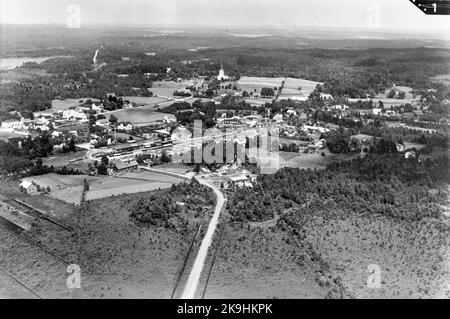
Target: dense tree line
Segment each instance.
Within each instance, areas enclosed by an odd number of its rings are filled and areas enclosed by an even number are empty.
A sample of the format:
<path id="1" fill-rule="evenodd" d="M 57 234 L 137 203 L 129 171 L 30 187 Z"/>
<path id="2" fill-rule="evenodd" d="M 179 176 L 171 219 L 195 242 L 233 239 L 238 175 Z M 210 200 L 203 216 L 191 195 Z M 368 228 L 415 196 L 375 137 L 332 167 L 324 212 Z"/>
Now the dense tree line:
<path id="1" fill-rule="evenodd" d="M 188 213 L 201 214 L 203 207 L 212 207 L 214 204 L 214 196 L 209 188 L 200 184 L 197 180 L 193 179 L 188 183 L 184 182 L 179 184 L 172 185 L 170 189 L 158 191 L 147 196 L 140 198 L 134 203 L 130 209 L 130 217 L 139 224 L 149 226 L 151 225 L 173 229 L 181 222 L 185 222 Z"/>
<path id="2" fill-rule="evenodd" d="M 313 213 L 320 212 L 325 215 L 332 215 L 337 211 L 350 213 L 375 215 L 380 214 L 394 218 L 417 220 L 428 217 L 439 217 L 440 211 L 438 204 L 443 204 L 448 197 L 447 185 L 449 180 L 448 158 L 444 157 L 422 163 L 411 160 L 406 160 L 400 156 L 390 154 L 378 155 L 369 155 L 364 159 L 357 159 L 350 161 L 331 164 L 326 170 L 303 170 L 291 168 L 285 168 L 272 175 L 260 175 L 254 190 L 238 189 L 230 197 L 227 203 L 227 209 L 235 221 L 258 221 L 272 219 L 276 212 L 280 215 L 286 209 L 295 205 L 306 207 Z M 429 189 L 436 189 L 432 194 Z"/>

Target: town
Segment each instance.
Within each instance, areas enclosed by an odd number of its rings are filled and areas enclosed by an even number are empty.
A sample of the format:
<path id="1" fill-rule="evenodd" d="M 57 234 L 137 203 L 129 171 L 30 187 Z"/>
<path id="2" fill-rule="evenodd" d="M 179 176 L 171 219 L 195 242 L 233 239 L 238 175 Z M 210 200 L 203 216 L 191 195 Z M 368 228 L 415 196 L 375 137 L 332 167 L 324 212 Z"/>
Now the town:
<path id="1" fill-rule="evenodd" d="M 450 59 L 449 41 L 435 36 L 426 39 L 419 35 L 372 31 L 238 27 L 128 27 L 85 26 L 77 28 L 7 24 L 5 29 L 0 57 L 0 298 L 170 298 L 174 299 L 287 298 L 448 298 L 450 211 L 449 197 Z M 375 290 L 369 283 L 374 268 L 382 274 Z"/>

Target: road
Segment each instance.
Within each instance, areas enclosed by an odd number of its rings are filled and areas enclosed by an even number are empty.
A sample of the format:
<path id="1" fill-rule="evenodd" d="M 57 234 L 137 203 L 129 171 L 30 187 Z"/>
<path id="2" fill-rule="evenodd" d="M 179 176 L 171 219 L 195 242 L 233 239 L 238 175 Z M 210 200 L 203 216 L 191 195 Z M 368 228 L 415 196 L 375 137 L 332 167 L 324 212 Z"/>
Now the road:
<path id="1" fill-rule="evenodd" d="M 186 285 L 182 294 L 181 299 L 193 299 L 197 289 L 208 252 L 213 240 L 214 234 L 218 225 L 220 214 L 224 204 L 225 200 L 223 193 L 213 183 L 197 177 L 199 183 L 212 189 L 216 195 L 217 201 L 214 213 L 211 219 L 205 236 L 203 239 L 187 281 Z M 147 167 L 140 166 L 140 168 L 150 171 L 171 175 L 178 176 L 185 179 L 189 179 L 189 178 L 181 174 L 169 172 Z"/>
<path id="2" fill-rule="evenodd" d="M 198 179 L 199 183 L 208 187 L 212 189 L 217 197 L 217 201 L 215 209 L 214 214 L 209 224 L 205 237 L 204 237 L 200 247 L 192 269 L 181 297 L 183 299 L 193 299 L 195 295 L 200 279 L 200 278 L 205 262 L 210 247 L 219 221 L 220 213 L 225 202 L 225 199 L 221 191 L 215 186 L 211 183 L 201 179 Z"/>

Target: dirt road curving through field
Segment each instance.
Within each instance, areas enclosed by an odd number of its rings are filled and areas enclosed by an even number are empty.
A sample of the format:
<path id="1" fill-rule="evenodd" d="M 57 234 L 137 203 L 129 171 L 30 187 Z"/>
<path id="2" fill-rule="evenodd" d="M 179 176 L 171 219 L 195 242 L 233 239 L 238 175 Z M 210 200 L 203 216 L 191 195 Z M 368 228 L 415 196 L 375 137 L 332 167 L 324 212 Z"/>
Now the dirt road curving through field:
<path id="1" fill-rule="evenodd" d="M 214 235 L 219 221 L 220 213 L 225 202 L 225 199 L 221 191 L 215 186 L 211 183 L 206 181 L 199 178 L 198 180 L 201 184 L 206 186 L 212 189 L 216 195 L 217 199 L 217 203 L 215 209 L 214 214 L 209 224 L 205 237 L 204 237 L 193 265 L 192 269 L 181 297 L 183 299 L 193 299 L 195 295 L 200 279 L 200 278 L 208 252 L 213 240 Z"/>

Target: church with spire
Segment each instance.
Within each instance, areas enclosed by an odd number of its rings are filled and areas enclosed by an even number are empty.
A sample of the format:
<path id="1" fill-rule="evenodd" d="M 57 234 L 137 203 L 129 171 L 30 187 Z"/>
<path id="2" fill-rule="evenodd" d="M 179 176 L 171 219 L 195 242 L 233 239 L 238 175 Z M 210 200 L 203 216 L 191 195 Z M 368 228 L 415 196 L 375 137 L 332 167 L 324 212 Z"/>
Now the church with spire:
<path id="1" fill-rule="evenodd" d="M 221 64 L 221 69 L 220 67 L 219 73 L 217 77 L 217 80 L 221 81 L 225 81 L 229 79 L 229 77 L 225 75 L 224 68 L 223 69 L 223 64 Z"/>

